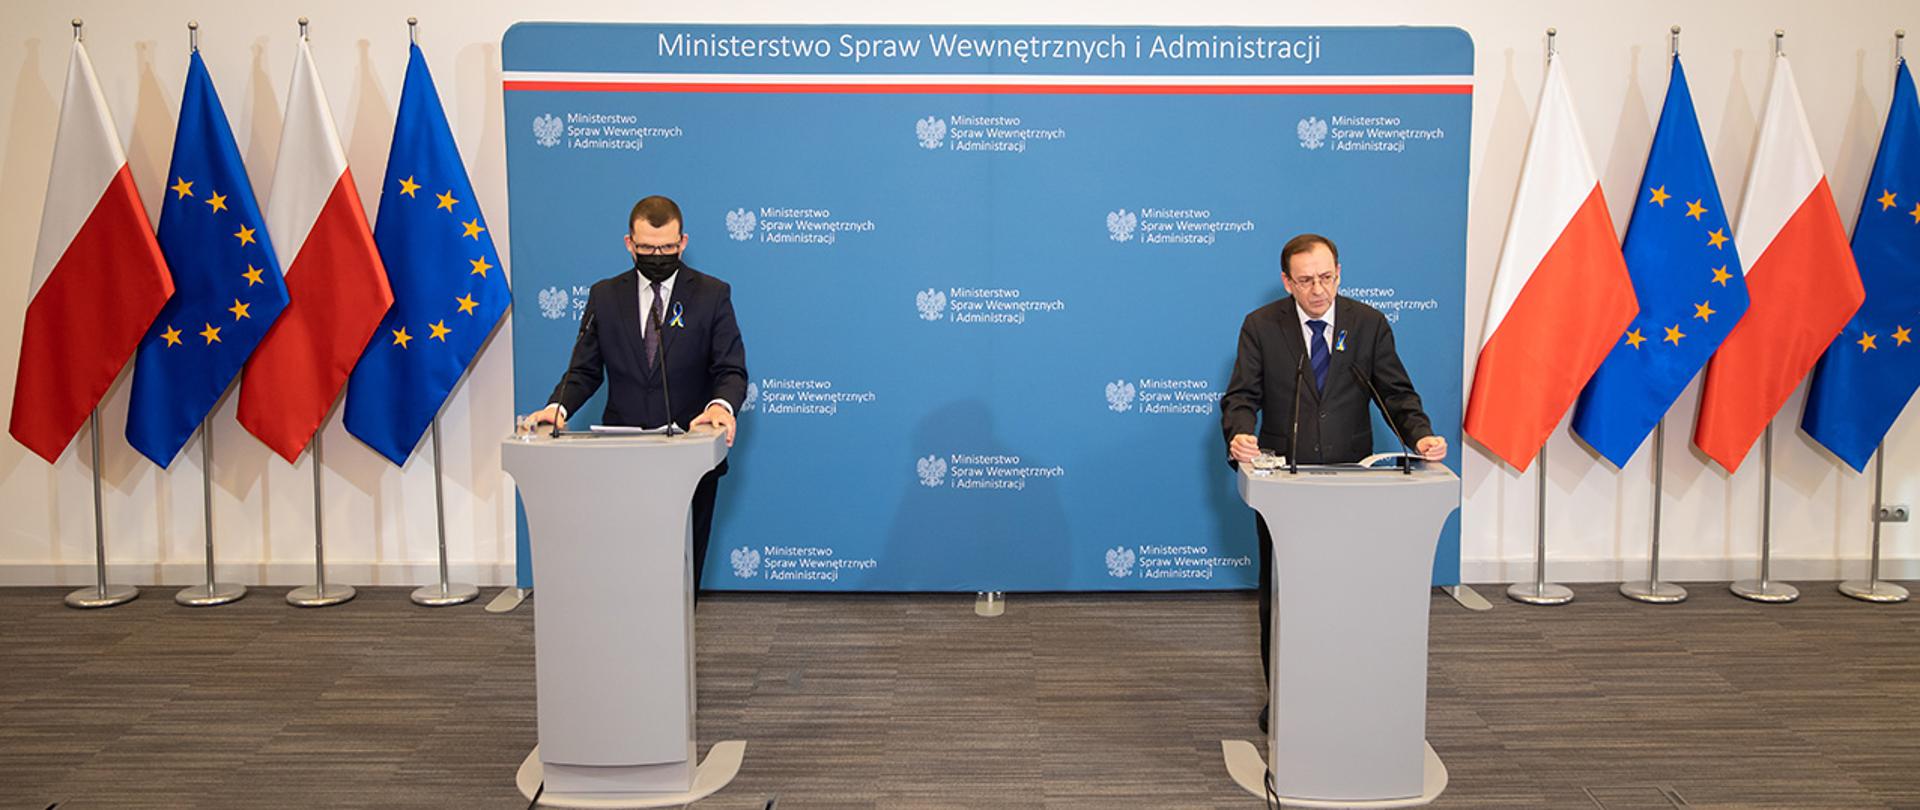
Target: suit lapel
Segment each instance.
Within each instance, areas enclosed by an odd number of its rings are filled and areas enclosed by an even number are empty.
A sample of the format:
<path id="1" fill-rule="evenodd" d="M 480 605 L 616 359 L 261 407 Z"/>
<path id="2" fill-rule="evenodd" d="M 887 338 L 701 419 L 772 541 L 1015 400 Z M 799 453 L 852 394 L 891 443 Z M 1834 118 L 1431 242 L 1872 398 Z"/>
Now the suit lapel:
<path id="1" fill-rule="evenodd" d="M 642 341 L 641 322 L 642 316 L 639 303 L 639 277 L 636 271 L 630 271 L 620 276 L 614 287 L 615 309 L 623 325 L 624 343 L 629 360 L 645 377 L 651 377 L 654 371 L 646 362 Z"/>
<path id="2" fill-rule="evenodd" d="M 1302 370 L 1296 379 L 1291 372 L 1287 372 L 1290 380 L 1298 379 L 1305 395 L 1316 401 L 1321 398 L 1320 393 L 1313 384 L 1313 380 L 1309 349 L 1305 341 L 1299 315 L 1298 302 L 1291 296 L 1283 300 L 1281 319 L 1281 328 L 1285 344 L 1290 348 L 1295 359 L 1295 368 Z"/>
<path id="3" fill-rule="evenodd" d="M 668 357 L 685 349 L 677 349 L 686 330 L 684 326 L 676 327 L 672 325 L 677 307 L 683 322 L 694 311 L 700 285 L 698 274 L 690 268 L 683 265 L 676 276 L 671 300 L 666 302 L 666 311 L 663 315 L 662 354 Z"/>
<path id="4" fill-rule="evenodd" d="M 1351 337 L 1356 318 L 1349 301 L 1343 298 L 1336 298 L 1334 305 L 1335 317 L 1329 337 L 1330 361 L 1326 386 L 1329 390 L 1351 377 L 1351 372 L 1347 370 L 1352 365 L 1351 350 L 1343 351 L 1339 348 L 1343 342 L 1341 336 L 1345 334 Z"/>

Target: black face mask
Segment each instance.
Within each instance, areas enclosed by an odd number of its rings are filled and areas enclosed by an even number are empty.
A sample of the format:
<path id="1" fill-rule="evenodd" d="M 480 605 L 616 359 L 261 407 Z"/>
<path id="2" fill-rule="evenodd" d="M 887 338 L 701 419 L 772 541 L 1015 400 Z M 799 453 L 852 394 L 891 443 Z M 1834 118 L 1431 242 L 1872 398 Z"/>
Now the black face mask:
<path id="1" fill-rule="evenodd" d="M 683 265 L 678 254 L 661 255 L 638 253 L 634 255 L 634 269 L 650 282 L 663 282 L 674 274 Z"/>

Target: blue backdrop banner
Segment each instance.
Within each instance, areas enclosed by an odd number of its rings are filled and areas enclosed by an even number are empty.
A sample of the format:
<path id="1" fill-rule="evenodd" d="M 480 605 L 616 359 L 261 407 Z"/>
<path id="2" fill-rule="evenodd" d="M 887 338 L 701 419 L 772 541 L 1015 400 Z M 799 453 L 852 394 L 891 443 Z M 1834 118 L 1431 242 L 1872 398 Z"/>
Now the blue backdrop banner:
<path id="1" fill-rule="evenodd" d="M 705 586 L 718 589 L 1026 591 L 1253 587 L 1254 521 L 1226 467 L 1219 408 L 1244 314 L 1283 295 L 1277 254 L 1292 234 L 1317 231 L 1341 245 L 1343 293 L 1384 310 L 1437 430 L 1460 449 L 1465 239 L 1473 57 L 1469 36 L 1454 28 L 1223 28 L 900 26 L 677 26 L 522 22 L 504 37 L 505 110 L 512 237 L 515 400 L 521 414 L 543 407 L 566 365 L 590 284 L 631 267 L 621 240 L 629 207 L 645 194 L 668 194 L 683 207 L 690 265 L 731 283 L 752 381 L 718 506 Z M 1458 582 L 1457 512 L 1435 557 L 1435 584 Z M 571 418 L 578 427 L 598 421 L 604 393 Z M 523 522 L 518 576 L 532 587 Z M 1376 414 L 1376 444 L 1398 449 Z"/>

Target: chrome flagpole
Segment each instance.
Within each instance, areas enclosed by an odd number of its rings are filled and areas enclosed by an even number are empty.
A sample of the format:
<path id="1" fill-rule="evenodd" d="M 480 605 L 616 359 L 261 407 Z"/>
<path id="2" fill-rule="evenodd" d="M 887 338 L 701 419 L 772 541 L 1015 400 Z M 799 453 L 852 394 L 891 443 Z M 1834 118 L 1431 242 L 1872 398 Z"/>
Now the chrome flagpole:
<path id="1" fill-rule="evenodd" d="M 1764 456 L 1762 502 L 1762 540 L 1759 578 L 1736 581 L 1729 586 L 1732 593 L 1748 600 L 1765 603 L 1788 603 L 1799 599 L 1799 591 L 1793 585 L 1771 581 L 1771 488 L 1773 460 L 1773 427 L 1770 419 L 1763 435 L 1763 452 Z"/>
<path id="2" fill-rule="evenodd" d="M 1648 604 L 1671 604 L 1683 601 L 1689 596 L 1684 588 L 1676 584 L 1659 581 L 1662 501 L 1663 497 L 1664 417 L 1656 425 L 1654 436 L 1652 513 L 1649 573 L 1646 581 L 1623 582 L 1619 587 L 1620 594 L 1630 599 Z"/>
<path id="3" fill-rule="evenodd" d="M 214 547 L 212 449 L 211 409 L 201 425 L 203 480 L 203 501 L 205 532 L 205 584 L 184 588 L 176 593 L 174 599 L 179 604 L 192 607 L 213 606 L 230 603 L 244 597 L 248 591 L 244 585 L 236 583 L 221 583 L 216 581 Z"/>
<path id="4" fill-rule="evenodd" d="M 1864 581 L 1852 580 L 1842 582 L 1837 588 L 1842 594 L 1858 600 L 1876 603 L 1897 603 L 1907 601 L 1910 596 L 1909 591 L 1901 585 L 1880 581 L 1881 547 L 1881 523 L 1887 518 L 1883 504 L 1883 490 L 1885 442 L 1876 449 L 1875 464 L 1871 554 L 1868 579 Z"/>
<path id="5" fill-rule="evenodd" d="M 1514 583 L 1507 589 L 1507 595 L 1512 600 L 1531 605 L 1562 605 L 1574 600 L 1573 592 L 1567 587 L 1546 582 L 1546 516 L 1547 470 L 1545 456 L 1545 446 L 1543 442 L 1536 460 L 1537 502 L 1535 565 L 1535 580 L 1531 583 Z"/>
<path id="6" fill-rule="evenodd" d="M 1546 506 L 1547 472 L 1544 441 L 1538 450 L 1535 467 L 1537 489 L 1536 508 L 1536 524 L 1535 575 L 1533 583 L 1512 583 L 1507 590 L 1507 595 L 1512 600 L 1531 605 L 1561 605 L 1573 600 L 1571 589 L 1546 582 Z M 1556 53 L 1557 29 L 1549 26 L 1546 30 L 1545 50 L 1548 70 Z"/>
<path id="7" fill-rule="evenodd" d="M 1675 584 L 1661 582 L 1659 577 L 1664 461 L 1664 437 L 1665 415 L 1656 424 L 1654 436 L 1651 535 L 1648 578 L 1644 583 L 1637 581 L 1622 582 L 1618 591 L 1626 598 L 1649 604 L 1671 604 L 1684 601 L 1688 595 L 1685 589 Z M 1670 64 L 1677 59 L 1681 26 L 1675 25 L 1670 28 L 1669 53 Z"/>
<path id="8" fill-rule="evenodd" d="M 437 414 L 431 424 L 438 535 L 438 558 L 439 580 L 437 585 L 420 586 L 410 594 L 411 601 L 421 606 L 438 607 L 462 604 L 476 599 L 479 593 L 477 586 L 466 583 L 450 583 L 444 498 L 444 474 L 442 458 L 442 438 L 440 420 Z"/>
<path id="9" fill-rule="evenodd" d="M 1851 580 L 1843 582 L 1837 587 L 1842 594 L 1863 601 L 1879 603 L 1898 603 L 1909 599 L 1909 591 L 1898 584 L 1880 582 L 1881 542 L 1881 524 L 1890 518 L 1883 499 L 1884 457 L 1885 449 L 1884 439 L 1875 452 L 1874 503 L 1872 517 L 1872 541 L 1868 580 Z M 1906 33 L 1904 29 L 1894 31 L 1895 45 L 1895 73 L 1904 59 L 1904 40 Z"/>
<path id="10" fill-rule="evenodd" d="M 298 607 L 322 607 L 336 605 L 353 599 L 357 593 L 351 585 L 327 583 L 325 578 L 322 481 L 323 470 L 321 444 L 325 422 L 324 418 L 321 427 L 316 430 L 311 442 L 310 458 L 313 469 L 314 488 L 315 584 L 294 589 L 286 597 L 288 603 Z"/>
<path id="11" fill-rule="evenodd" d="M 96 584 L 92 587 L 82 588 L 69 593 L 64 600 L 69 607 L 87 609 L 112 607 L 131 601 L 139 595 L 138 589 L 130 585 L 110 585 L 107 581 L 104 540 L 104 520 L 102 500 L 102 481 L 100 435 L 98 427 L 98 407 L 96 406 L 90 419 L 93 494 L 96 542 Z M 76 37 L 81 27 L 76 24 Z"/>

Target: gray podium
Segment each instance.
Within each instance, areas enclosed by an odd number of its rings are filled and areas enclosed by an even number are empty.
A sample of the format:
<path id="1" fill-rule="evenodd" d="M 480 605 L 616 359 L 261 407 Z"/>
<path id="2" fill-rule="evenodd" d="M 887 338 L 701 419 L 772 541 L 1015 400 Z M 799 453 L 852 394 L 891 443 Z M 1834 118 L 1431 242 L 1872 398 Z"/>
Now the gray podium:
<path id="1" fill-rule="evenodd" d="M 1459 505 L 1458 477 L 1440 465 L 1412 472 L 1333 467 L 1239 472 L 1238 485 L 1243 499 L 1266 519 L 1274 539 L 1271 712 L 1267 759 L 1263 762 L 1251 742 L 1223 741 L 1229 773 L 1255 795 L 1265 795 L 1265 773 L 1271 770 L 1274 792 L 1288 807 L 1381 808 L 1420 806 L 1432 802 L 1446 786 L 1446 769 L 1424 738 L 1431 568 L 1444 522 Z"/>
<path id="2" fill-rule="evenodd" d="M 502 463 L 518 487 L 527 521 L 533 564 L 539 580 L 535 625 L 538 745 L 522 765 L 516 782 L 529 799 L 544 784 L 540 804 L 557 807 L 665 807 L 687 803 L 718 790 L 737 773 L 745 743 L 719 742 L 696 768 L 694 640 L 690 548 L 690 499 L 699 479 L 724 459 L 728 448 L 718 433 L 684 435 L 582 434 L 509 438 L 502 445 Z"/>

